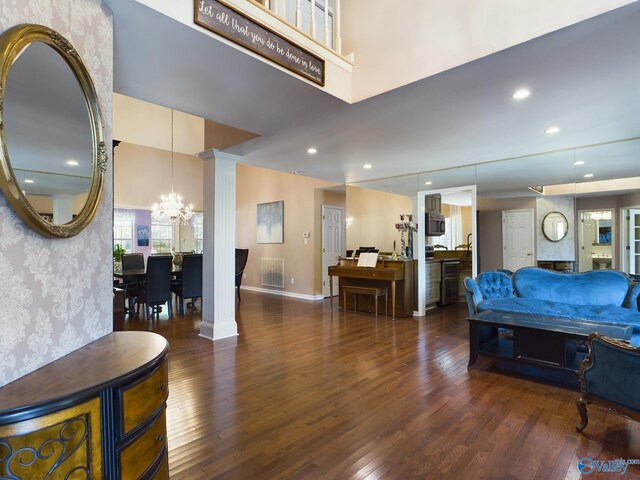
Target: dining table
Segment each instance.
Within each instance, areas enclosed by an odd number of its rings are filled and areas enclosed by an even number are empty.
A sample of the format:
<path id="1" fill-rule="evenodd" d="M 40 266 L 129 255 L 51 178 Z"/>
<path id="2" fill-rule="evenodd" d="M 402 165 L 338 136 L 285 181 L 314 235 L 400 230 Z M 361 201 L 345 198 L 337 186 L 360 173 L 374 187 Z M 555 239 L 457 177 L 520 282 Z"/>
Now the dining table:
<path id="1" fill-rule="evenodd" d="M 124 280 L 141 280 L 145 278 L 146 274 L 146 269 L 125 269 L 127 270 L 114 271 L 113 276 L 116 278 Z M 176 278 L 180 278 L 182 275 L 182 271 L 181 267 L 173 266 L 171 273 L 172 277 Z"/>

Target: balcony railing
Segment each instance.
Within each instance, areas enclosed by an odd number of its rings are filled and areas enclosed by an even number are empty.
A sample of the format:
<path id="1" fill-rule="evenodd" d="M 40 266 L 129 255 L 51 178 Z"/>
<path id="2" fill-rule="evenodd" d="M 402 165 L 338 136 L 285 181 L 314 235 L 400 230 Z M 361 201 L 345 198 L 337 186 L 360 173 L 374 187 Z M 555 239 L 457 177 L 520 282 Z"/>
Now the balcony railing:
<path id="1" fill-rule="evenodd" d="M 339 22 L 340 0 L 256 0 L 277 16 L 289 23 L 328 48 L 332 49 L 339 53 L 341 52 L 341 43 Z"/>

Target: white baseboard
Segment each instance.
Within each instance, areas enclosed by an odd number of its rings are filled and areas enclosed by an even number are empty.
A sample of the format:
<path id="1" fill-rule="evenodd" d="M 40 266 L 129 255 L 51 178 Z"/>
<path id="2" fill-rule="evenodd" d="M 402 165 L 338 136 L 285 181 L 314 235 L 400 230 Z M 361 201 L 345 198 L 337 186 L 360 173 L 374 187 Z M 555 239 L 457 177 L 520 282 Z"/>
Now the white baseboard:
<path id="1" fill-rule="evenodd" d="M 211 323 L 206 322 L 202 321 L 200 325 L 200 331 L 199 336 L 212 340 L 214 339 L 214 325 Z"/>
<path id="2" fill-rule="evenodd" d="M 241 290 L 253 291 L 256 292 L 269 294 L 288 297 L 312 301 L 317 301 L 324 300 L 324 295 L 310 295 L 284 291 L 267 289 L 258 287 L 248 286 L 240 286 Z"/>

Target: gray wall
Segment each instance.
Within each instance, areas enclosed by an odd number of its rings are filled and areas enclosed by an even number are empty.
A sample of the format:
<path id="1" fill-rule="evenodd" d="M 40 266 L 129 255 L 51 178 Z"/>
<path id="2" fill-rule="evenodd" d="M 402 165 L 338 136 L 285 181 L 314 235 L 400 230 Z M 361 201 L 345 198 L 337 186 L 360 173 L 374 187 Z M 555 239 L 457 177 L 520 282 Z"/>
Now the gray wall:
<path id="1" fill-rule="evenodd" d="M 47 239 L 33 232 L 16 217 L 0 192 L 0 277 L 3 283 L 0 302 L 0 386 L 18 378 L 112 331 L 112 164 L 109 160 L 103 197 L 93 222 L 78 236 L 68 239 Z M 113 36 L 112 18 L 107 8 L 98 0 L 59 0 L 53 1 L 22 0 L 10 2 L 3 1 L 0 19 L 0 33 L 20 23 L 35 23 L 49 26 L 66 37 L 78 51 L 93 79 L 103 113 L 107 145 L 111 145 L 112 106 Z"/>

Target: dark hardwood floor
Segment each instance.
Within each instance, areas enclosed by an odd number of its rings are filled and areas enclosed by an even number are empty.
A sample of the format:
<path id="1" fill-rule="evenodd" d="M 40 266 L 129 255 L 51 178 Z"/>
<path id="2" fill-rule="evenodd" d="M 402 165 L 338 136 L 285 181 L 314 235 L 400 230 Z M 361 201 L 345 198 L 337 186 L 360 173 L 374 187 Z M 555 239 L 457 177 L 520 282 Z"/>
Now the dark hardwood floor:
<path id="1" fill-rule="evenodd" d="M 468 351 L 466 305 L 450 305 L 421 318 L 395 319 L 329 309 L 329 302 L 310 302 L 243 291 L 243 300 L 237 310 L 239 337 L 212 342 L 198 337 L 199 312 L 153 322 L 127 321 L 127 329 L 157 331 L 170 341 L 168 421 L 169 460 L 172 479 L 518 479 L 579 479 L 578 460 L 587 457 L 599 461 L 640 458 L 640 425 L 596 406 L 590 408 L 590 424 L 582 435 L 575 432 L 577 391 L 501 372 L 490 359 L 480 358 L 474 368 L 467 371 Z M 584 478 L 640 478 L 640 466 L 629 466 L 626 475 L 593 472 Z"/>

